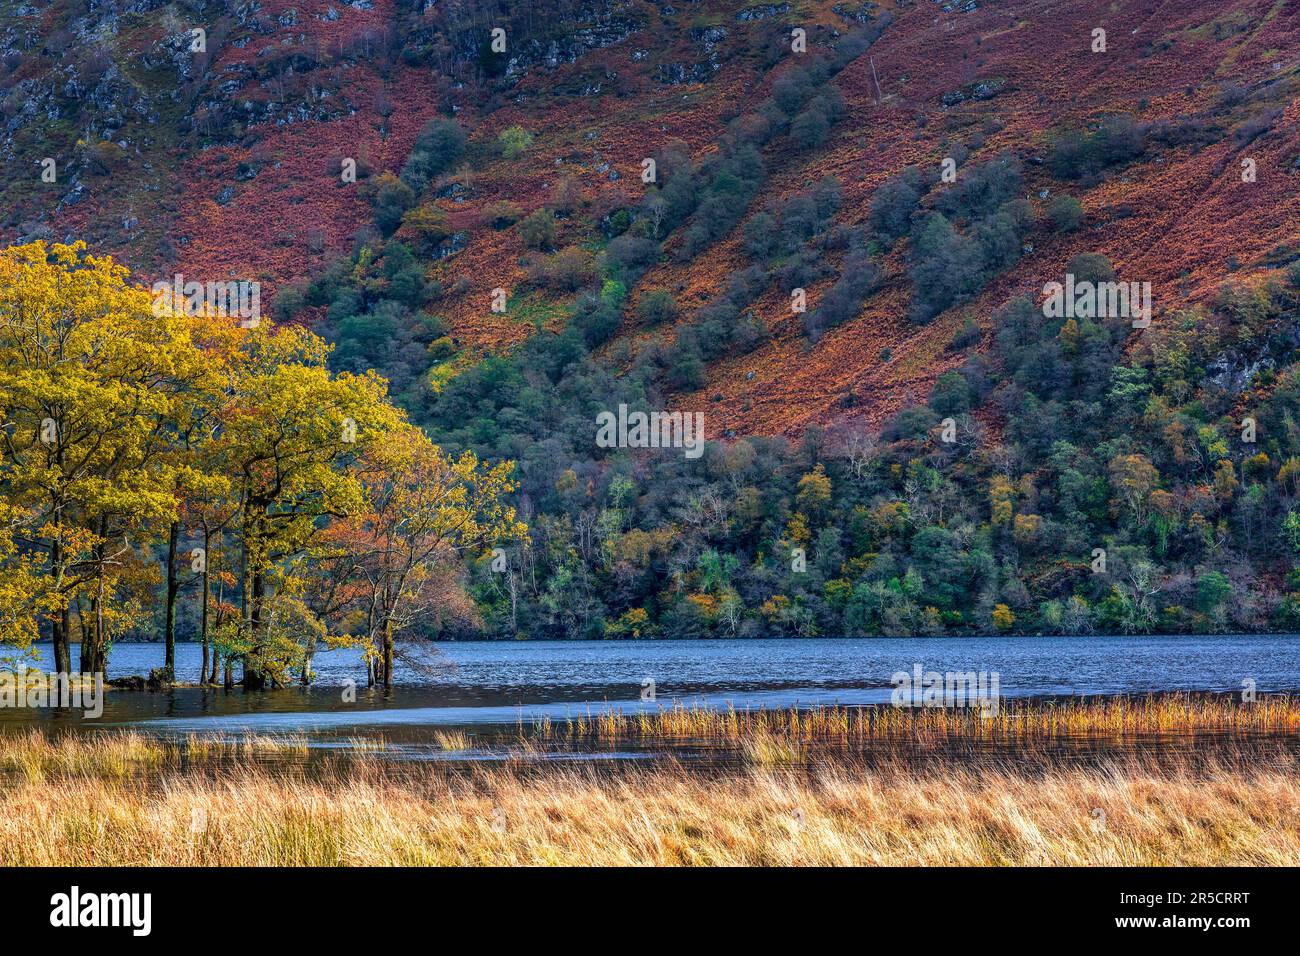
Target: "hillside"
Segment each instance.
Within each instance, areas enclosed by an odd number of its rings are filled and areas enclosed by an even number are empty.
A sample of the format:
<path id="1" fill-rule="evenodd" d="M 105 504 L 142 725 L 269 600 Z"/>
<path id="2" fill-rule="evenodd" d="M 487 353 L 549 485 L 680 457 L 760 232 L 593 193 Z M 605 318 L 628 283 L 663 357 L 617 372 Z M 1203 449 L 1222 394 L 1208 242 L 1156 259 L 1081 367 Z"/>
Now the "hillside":
<path id="1" fill-rule="evenodd" d="M 278 326 L 306 326 L 332 344 L 332 373 L 379 371 L 396 403 L 443 448 L 515 464 L 528 541 L 510 547 L 507 569 L 475 563 L 467 574 L 475 612 L 421 627 L 441 634 L 596 636 L 1250 630 L 1300 626 L 1300 178 L 1300 10 L 1283 0 L 1119 0 L 1106 6 L 1071 0 L 723 2 L 394 0 L 24 4 L 0 0 L 4 239 L 79 239 L 131 266 L 136 279 L 256 280 Z M 622 405 L 703 413 L 710 446 L 702 460 L 593 444 L 593 419 Z M 1126 313 L 1052 314 L 1046 283 L 1149 292 L 1150 324 Z"/>
<path id="2" fill-rule="evenodd" d="M 797 433 L 806 424 L 864 416 L 876 424 L 961 359 L 942 348 L 967 311 L 980 318 L 1018 292 L 1034 292 L 1078 252 L 1103 252 L 1123 276 L 1153 283 L 1157 314 L 1211 294 L 1225 278 L 1280 266 L 1295 253 L 1300 212 L 1298 112 L 1300 16 L 1284 2 L 1119 2 L 1099 18 L 1087 2 L 787 4 L 686 3 L 559 4 L 557 17 L 503 16 L 522 52 L 502 76 L 480 75 L 478 26 L 497 22 L 489 5 L 429 4 L 423 13 L 394 0 L 341 3 L 271 0 L 252 4 L 5 5 L 6 128 L 0 145 L 10 170 L 3 192 L 8 236 L 77 235 L 147 275 L 258 278 L 273 289 L 345 253 L 371 218 L 361 189 L 338 182 L 338 160 L 353 155 L 373 171 L 400 170 L 422 126 L 448 104 L 477 141 L 519 124 L 534 135 L 526 156 L 469 170 L 462 195 L 433 201 L 465 235 L 464 251 L 430 266 L 451 292 L 436 305 L 461 341 L 496 349 L 527 334 L 528 324 L 489 312 L 490 289 L 522 285 L 528 253 L 513 230 L 496 231 L 480 220 L 491 203 L 513 201 L 526 214 L 547 201 L 559 181 L 573 179 L 591 209 L 613 209 L 639 199 L 641 159 L 679 139 L 697 158 L 715 148 L 727 120 L 765 96 L 779 70 L 764 71 L 765 57 L 792 24 L 806 28 L 812 50 L 862 21 L 891 21 L 871 50 L 834 78 L 848 112 L 814 154 L 774 147 L 762 199 L 781 197 L 830 174 L 844 185 L 840 222 L 863 222 L 874 189 L 907 164 L 936 170 L 954 142 L 972 146 L 974 159 L 1010 149 L 1029 160 L 1025 181 L 1032 197 L 1070 192 L 1085 206 L 1086 228 L 1067 235 L 1033 235 L 1028 253 L 976 297 L 920 329 L 901 318 L 907 287 L 900 261 L 890 262 L 888 285 L 855 317 L 808 349 L 785 290 L 771 287 L 751 305 L 773 332 L 761 348 L 711 364 L 704 389 L 676 397 L 682 408 L 707 404 L 719 427 L 742 433 Z M 1096 183 L 1061 183 L 1040 166 L 1049 131 L 1119 113 L 1195 131 Z M 737 228 L 703 257 L 655 266 L 643 284 L 673 289 L 683 314 L 715 293 L 739 261 Z M 49 154 L 60 163 L 58 184 L 41 184 L 39 159 Z M 207 24 L 207 54 L 189 53 L 191 24 Z M 1247 154 L 1256 161 L 1257 181 L 1241 183 L 1237 164 Z M 1106 53 L 1089 51 L 1096 25 L 1108 31 Z M 629 320 L 618 337 L 636 339 L 645 332 Z"/>

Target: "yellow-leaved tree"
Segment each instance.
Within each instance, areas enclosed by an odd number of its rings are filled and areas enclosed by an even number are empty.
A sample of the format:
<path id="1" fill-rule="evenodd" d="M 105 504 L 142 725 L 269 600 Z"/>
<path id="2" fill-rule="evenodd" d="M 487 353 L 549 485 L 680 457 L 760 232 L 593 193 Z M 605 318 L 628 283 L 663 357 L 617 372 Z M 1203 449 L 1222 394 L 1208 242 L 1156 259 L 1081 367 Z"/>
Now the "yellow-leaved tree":
<path id="1" fill-rule="evenodd" d="M 15 530 L 23 528 L 22 512 L 0 500 L 0 646 L 25 652 L 38 637 L 37 614 L 44 608 L 42 599 L 47 597 L 38 561 L 34 555 L 22 553 L 15 542 Z"/>
<path id="2" fill-rule="evenodd" d="M 284 683 L 287 670 L 303 658 L 295 633 L 305 632 L 301 624 L 286 628 L 277 623 L 309 613 L 296 596 L 301 587 L 295 568 L 330 522 L 359 514 L 366 506 L 365 489 L 358 474 L 361 457 L 399 431 L 404 415 L 387 400 L 387 382 L 375 374 L 332 374 L 325 365 L 329 347 L 311 332 L 292 325 L 276 329 L 263 325 L 247 333 L 234 360 L 233 400 L 224 415 L 221 440 L 225 472 L 233 477 L 238 508 L 236 532 L 240 564 L 240 618 L 225 630 L 224 648 L 243 662 L 245 687 Z"/>
<path id="3" fill-rule="evenodd" d="M 388 687 L 393 683 L 395 640 L 446 602 L 442 592 L 449 584 L 442 570 L 458 566 L 461 553 L 525 538 L 527 530 L 505 498 L 514 488 L 513 463 L 483 464 L 469 450 L 453 460 L 416 428 L 405 424 L 372 449 L 363 476 L 369 507 L 351 523 L 352 546 L 349 552 L 358 557 L 359 592 L 357 596 L 364 619 L 363 633 L 371 662 L 370 679 Z"/>
<path id="4" fill-rule="evenodd" d="M 388 382 L 374 374 L 332 373 L 325 341 L 299 326 L 241 325 L 229 316 L 172 310 L 129 282 L 127 270 L 83 246 L 37 243 L 0 250 L 0 639 L 23 648 L 47 632 L 53 640 L 56 670 L 70 672 L 70 644 L 80 636 L 82 672 L 104 671 L 111 641 L 140 623 L 165 635 L 164 669 L 174 667 L 178 600 L 185 587 L 197 588 L 204 680 L 215 680 L 220 659 L 228 687 L 237 663 L 249 688 L 286 683 L 294 670 L 306 681 L 317 642 L 361 643 L 386 683 L 392 680 L 393 642 L 439 599 L 451 601 L 458 553 L 523 533 L 504 497 L 513 490 L 511 463 L 483 466 L 470 454 L 451 461 L 387 399 Z"/>
<path id="5" fill-rule="evenodd" d="M 103 671 L 107 643 L 129 623 L 127 594 L 140 588 L 142 545 L 176 513 L 164 423 L 181 399 L 173 384 L 194 373 L 203 360 L 189 339 L 189 325 L 184 316 L 154 316 L 150 294 L 129 284 L 127 270 L 106 258 L 86 254 L 84 246 L 36 243 L 0 250 L 0 406 L 5 412 L 0 438 L 0 486 L 7 504 L 25 515 L 15 540 L 41 563 L 43 603 L 53 617 L 51 630 L 56 669 L 69 673 L 74 607 L 81 627 L 83 672 Z"/>

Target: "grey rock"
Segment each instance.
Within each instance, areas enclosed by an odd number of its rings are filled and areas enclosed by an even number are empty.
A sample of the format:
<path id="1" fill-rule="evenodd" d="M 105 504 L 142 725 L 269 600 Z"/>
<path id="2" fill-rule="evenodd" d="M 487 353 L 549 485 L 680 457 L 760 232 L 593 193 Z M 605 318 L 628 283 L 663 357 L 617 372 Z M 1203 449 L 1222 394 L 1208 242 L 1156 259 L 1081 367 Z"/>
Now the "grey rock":
<path id="1" fill-rule="evenodd" d="M 791 7 L 790 3 L 775 3 L 746 8 L 737 13 L 735 19 L 744 22 L 761 20 L 789 13 Z"/>

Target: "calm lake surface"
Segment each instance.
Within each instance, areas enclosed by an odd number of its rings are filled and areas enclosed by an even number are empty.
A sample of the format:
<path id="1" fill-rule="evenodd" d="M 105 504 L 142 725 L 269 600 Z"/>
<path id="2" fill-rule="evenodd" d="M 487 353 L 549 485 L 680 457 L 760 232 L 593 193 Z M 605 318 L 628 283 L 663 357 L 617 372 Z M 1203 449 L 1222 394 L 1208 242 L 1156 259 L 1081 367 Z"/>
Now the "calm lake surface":
<path id="1" fill-rule="evenodd" d="M 261 693 L 181 688 L 159 693 L 109 690 L 102 718 L 87 721 L 79 712 L 0 708 L 0 729 L 37 725 L 72 729 L 127 728 L 158 734 L 305 734 L 312 746 L 329 747 L 370 736 L 414 747 L 440 729 L 466 728 L 475 736 L 536 719 L 594 715 L 610 709 L 628 713 L 681 705 L 728 708 L 879 704 L 890 700 L 892 673 L 919 665 L 925 670 L 998 672 L 1002 696 L 1108 695 L 1169 691 L 1238 691 L 1251 679 L 1259 693 L 1300 692 L 1300 639 L 1293 635 L 1262 636 L 941 638 L 614 642 L 466 642 L 431 646 L 420 667 L 399 664 L 402 683 L 390 693 L 366 690 L 360 654 L 345 650 L 318 654 L 316 686 Z M 111 649 L 110 676 L 145 673 L 162 663 L 163 647 L 155 644 L 120 644 Z M 178 680 L 197 681 L 201 650 L 196 644 L 177 645 Z M 49 668 L 50 646 L 44 645 L 38 666 Z M 354 694 L 347 694 L 348 681 L 358 682 Z"/>

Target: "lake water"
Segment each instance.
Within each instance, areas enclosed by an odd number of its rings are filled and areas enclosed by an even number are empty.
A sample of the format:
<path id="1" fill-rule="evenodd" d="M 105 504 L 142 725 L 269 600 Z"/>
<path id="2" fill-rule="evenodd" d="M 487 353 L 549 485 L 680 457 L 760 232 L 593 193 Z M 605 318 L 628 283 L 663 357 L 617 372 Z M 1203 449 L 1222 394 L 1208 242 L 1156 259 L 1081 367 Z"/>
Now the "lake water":
<path id="1" fill-rule="evenodd" d="M 132 728 L 169 735 L 194 733 L 259 734 L 304 733 L 321 744 L 374 734 L 389 740 L 419 740 L 435 728 L 499 728 L 537 719 L 592 715 L 610 709 L 629 713 L 679 704 L 724 708 L 879 704 L 890 700 L 892 675 L 920 664 L 925 671 L 998 672 L 1002 696 L 1110 695 L 1164 691 L 1238 691 L 1250 679 L 1259 693 L 1300 692 L 1300 639 L 1293 635 L 1260 636 L 943 638 L 613 642 L 465 642 L 431 646 L 420 666 L 399 666 L 402 682 L 389 693 L 366 690 L 360 654 L 346 649 L 318 654 L 316 686 L 260 693 L 182 687 L 162 693 L 110 691 L 102 718 L 90 722 L 77 713 L 0 708 L 0 726 L 46 725 Z M 155 644 L 119 644 L 112 649 L 109 675 L 142 674 L 161 664 L 163 648 Z M 177 676 L 182 681 L 197 681 L 201 650 L 196 644 L 177 645 Z M 37 648 L 47 669 L 52 655 L 47 644 Z M 359 684 L 349 695 L 348 681 Z"/>

